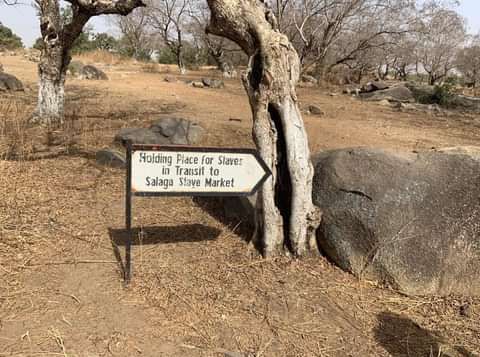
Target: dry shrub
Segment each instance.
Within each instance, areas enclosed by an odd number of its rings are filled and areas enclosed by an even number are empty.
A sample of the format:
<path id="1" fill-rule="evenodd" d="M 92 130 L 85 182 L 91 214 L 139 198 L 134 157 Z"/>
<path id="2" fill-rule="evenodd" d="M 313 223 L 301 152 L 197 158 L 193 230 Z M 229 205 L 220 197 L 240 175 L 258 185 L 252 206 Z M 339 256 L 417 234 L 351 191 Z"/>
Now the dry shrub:
<path id="1" fill-rule="evenodd" d="M 147 63 L 143 65 L 142 64 L 141 70 L 142 72 L 147 73 L 160 73 L 161 71 L 160 66 L 156 63 Z"/>
<path id="2" fill-rule="evenodd" d="M 77 149 L 77 139 L 83 129 L 78 123 L 79 121 L 75 111 L 65 115 L 65 119 L 63 123 L 52 126 L 36 125 L 32 124 L 31 120 L 33 108 L 29 106 L 22 104 L 13 98 L 0 100 L 0 160 L 30 160 L 70 153 Z"/>
<path id="3" fill-rule="evenodd" d="M 127 64 L 130 60 L 118 54 L 109 52 L 104 50 L 95 50 L 93 51 L 86 52 L 79 55 L 75 56 L 75 58 L 83 62 L 97 63 L 101 63 L 111 65 Z"/>
<path id="4" fill-rule="evenodd" d="M 4 160 L 17 159 L 21 159 L 29 156 L 33 151 L 32 143 L 28 138 L 27 131 L 28 127 L 29 111 L 27 106 L 20 104 L 12 98 L 0 99 L 0 159 Z"/>

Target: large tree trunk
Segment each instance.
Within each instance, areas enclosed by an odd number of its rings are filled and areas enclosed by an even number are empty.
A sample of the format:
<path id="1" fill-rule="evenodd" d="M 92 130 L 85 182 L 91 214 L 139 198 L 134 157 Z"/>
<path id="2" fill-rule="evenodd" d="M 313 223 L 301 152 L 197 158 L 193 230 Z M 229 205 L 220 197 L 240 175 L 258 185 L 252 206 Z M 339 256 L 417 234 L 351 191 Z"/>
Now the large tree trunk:
<path id="1" fill-rule="evenodd" d="M 207 0 L 212 13 L 208 31 L 236 42 L 250 57 L 249 67 L 243 79 L 250 102 L 253 116 L 253 136 L 260 154 L 272 171 L 272 177 L 266 181 L 258 197 L 257 214 L 256 241 L 261 244 L 265 256 L 275 255 L 287 248 L 297 256 L 303 255 L 308 251 L 317 251 L 315 232 L 320 220 L 320 212 L 312 203 L 312 187 L 313 167 L 311 163 L 306 131 L 299 111 L 295 89 L 300 73 L 300 65 L 298 55 L 286 36 L 278 32 L 272 13 L 259 0 Z"/>
<path id="2" fill-rule="evenodd" d="M 51 124 L 62 120 L 64 111 L 64 88 L 66 69 L 64 68 L 62 30 L 63 25 L 60 15 L 59 3 L 55 0 L 45 0 L 40 3 L 39 14 L 40 14 L 41 32 L 43 43 L 41 57 L 39 65 L 39 87 L 37 108 L 36 113 L 41 123 L 46 124 Z"/>
<path id="3" fill-rule="evenodd" d="M 107 14 L 114 14 L 127 15 L 134 9 L 145 5 L 139 0 L 105 0 L 101 1 L 81 0 L 65 0 L 70 4 L 72 11 L 72 17 L 64 24 L 66 20 L 61 18 L 59 0 L 37 0 L 41 34 L 43 43 L 41 58 L 39 65 L 39 89 L 36 116 L 39 122 L 47 125 L 59 123 L 63 120 L 64 110 L 64 92 L 66 72 L 71 59 L 70 52 L 74 42 L 79 36 L 90 17 Z"/>
<path id="4" fill-rule="evenodd" d="M 39 88 L 36 115 L 42 124 L 50 125 L 58 123 L 62 121 L 64 116 L 65 90 L 65 84 L 66 72 L 71 59 L 69 52 L 75 40 L 79 35 L 90 16 L 79 12 L 76 6 L 73 11 L 73 18 L 69 24 L 64 24 L 61 18 L 59 4 L 58 0 L 41 0 L 39 9 L 41 34 L 43 42 L 41 57 L 39 65 Z"/>
<path id="5" fill-rule="evenodd" d="M 64 92 L 66 72 L 70 60 L 69 56 L 63 57 L 63 48 L 46 48 L 42 53 L 39 65 L 39 87 L 37 109 L 37 114 L 43 124 L 51 125 L 62 121 L 64 114 L 64 105 L 65 99 Z"/>

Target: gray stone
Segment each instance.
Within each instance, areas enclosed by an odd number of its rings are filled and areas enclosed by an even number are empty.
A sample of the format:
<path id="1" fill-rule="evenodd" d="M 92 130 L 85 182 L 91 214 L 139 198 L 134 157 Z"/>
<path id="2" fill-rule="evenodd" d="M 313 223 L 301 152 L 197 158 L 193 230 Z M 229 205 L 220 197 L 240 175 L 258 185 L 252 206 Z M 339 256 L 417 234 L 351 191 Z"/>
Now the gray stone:
<path id="1" fill-rule="evenodd" d="M 163 136 L 158 134 L 147 128 L 124 128 L 119 131 L 113 140 L 118 143 L 123 143 L 127 141 L 131 141 L 136 144 L 149 144 L 153 145 L 155 144 L 162 145 L 166 145 L 171 143 L 169 138 Z"/>
<path id="2" fill-rule="evenodd" d="M 202 78 L 202 82 L 205 87 L 218 89 L 224 87 L 224 82 L 220 80 L 216 79 L 206 78 Z"/>
<path id="3" fill-rule="evenodd" d="M 96 161 L 98 164 L 115 168 L 124 168 L 126 164 L 126 162 L 124 154 L 118 151 L 109 149 L 102 149 L 96 153 Z"/>
<path id="4" fill-rule="evenodd" d="M 191 145 L 200 141 L 206 131 L 201 126 L 188 120 L 180 118 L 165 118 L 156 121 L 148 128 L 125 128 L 120 130 L 115 137 L 115 142 L 122 143 L 128 140 L 138 144 L 179 145 Z"/>
<path id="5" fill-rule="evenodd" d="M 190 83 L 192 84 L 191 85 L 196 88 L 203 88 L 206 86 L 201 82 L 195 81 Z"/>
<path id="6" fill-rule="evenodd" d="M 323 116 L 325 114 L 323 110 L 319 107 L 315 105 L 309 105 L 308 108 L 308 112 L 313 115 L 319 116 Z"/>
<path id="7" fill-rule="evenodd" d="M 104 72 L 92 65 L 85 65 L 81 70 L 80 74 L 80 78 L 82 79 L 91 80 L 108 80 L 107 76 Z"/>
<path id="8" fill-rule="evenodd" d="M 3 72 L 0 72 L 0 91 L 24 91 L 23 83 L 14 76 Z"/>
<path id="9" fill-rule="evenodd" d="M 1 74 L 4 70 L 3 66 L 0 62 L 0 72 Z"/>
<path id="10" fill-rule="evenodd" d="M 414 102 L 415 100 L 413 95 L 411 91 L 406 87 L 402 85 L 397 86 L 382 90 L 378 90 L 373 92 L 367 93 L 360 93 L 360 97 L 363 99 L 373 101 L 378 101 L 385 100 L 401 102 Z"/>
<path id="11" fill-rule="evenodd" d="M 171 75 L 168 75 L 164 77 L 164 81 L 167 82 L 168 82 L 172 83 L 177 82 L 177 78 L 176 77 Z"/>
<path id="12" fill-rule="evenodd" d="M 153 131 L 165 137 L 170 138 L 172 144 L 188 144 L 192 145 L 200 141 L 204 135 L 205 131 L 201 126 L 196 123 L 190 121 L 185 119 L 179 118 L 165 118 L 157 121 L 152 124 L 150 128 Z"/>
<path id="13" fill-rule="evenodd" d="M 362 87 L 361 90 L 363 92 L 368 93 L 373 92 L 379 90 L 384 90 L 389 88 L 389 87 L 386 83 L 379 81 L 372 81 L 374 82 L 369 82 Z"/>
<path id="14" fill-rule="evenodd" d="M 357 276 L 379 281 L 410 295 L 480 295 L 480 203 L 480 161 L 477 156 L 470 154 L 471 148 L 464 151 L 457 149 L 446 152 L 429 152 L 417 154 L 407 154 L 391 153 L 379 150 L 357 148 L 336 150 L 322 153 L 315 158 L 315 174 L 313 186 L 313 200 L 323 211 L 322 222 L 317 233 L 319 245 L 328 257 L 341 267 Z"/>

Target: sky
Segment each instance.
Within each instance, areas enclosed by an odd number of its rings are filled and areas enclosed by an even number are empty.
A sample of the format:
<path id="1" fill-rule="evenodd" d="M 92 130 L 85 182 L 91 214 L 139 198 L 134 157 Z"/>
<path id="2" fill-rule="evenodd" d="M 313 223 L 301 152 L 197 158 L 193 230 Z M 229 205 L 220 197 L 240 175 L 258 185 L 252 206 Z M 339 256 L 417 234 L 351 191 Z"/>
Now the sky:
<path id="1" fill-rule="evenodd" d="M 21 37 L 26 46 L 30 46 L 34 43 L 35 39 L 39 37 L 39 26 L 35 11 L 31 5 L 29 0 L 22 0 L 23 4 L 15 6 L 0 6 L 0 22 L 12 29 L 15 33 Z M 461 4 L 458 10 L 467 20 L 469 33 L 475 34 L 480 33 L 480 0 L 460 0 Z M 103 32 L 112 31 L 112 27 L 105 15 L 90 20 L 89 24 L 93 25 L 95 32 Z"/>

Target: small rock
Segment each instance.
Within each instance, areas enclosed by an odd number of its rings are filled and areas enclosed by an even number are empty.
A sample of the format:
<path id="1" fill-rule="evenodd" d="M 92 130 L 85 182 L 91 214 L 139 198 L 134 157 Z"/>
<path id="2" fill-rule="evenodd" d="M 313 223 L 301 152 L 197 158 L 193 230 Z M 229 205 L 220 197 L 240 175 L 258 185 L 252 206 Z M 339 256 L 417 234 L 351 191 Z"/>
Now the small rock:
<path id="1" fill-rule="evenodd" d="M 465 304 L 460 307 L 460 315 L 464 317 L 471 317 L 472 313 L 472 310 L 470 305 L 469 304 Z"/>
<path id="2" fill-rule="evenodd" d="M 365 92 L 361 93 L 361 98 L 365 100 L 376 101 L 380 101 L 385 99 L 390 101 L 405 102 L 414 102 L 414 98 L 412 92 L 406 87 L 402 85 L 397 86 L 382 90 L 377 90 L 369 93 Z"/>
<path id="3" fill-rule="evenodd" d="M 182 118 L 163 118 L 153 123 L 150 128 L 125 128 L 120 130 L 115 137 L 114 141 L 122 144 L 126 141 L 131 141 L 136 144 L 163 145 L 181 145 L 194 144 L 201 140 L 204 134 L 205 130 L 198 124 Z"/>
<path id="4" fill-rule="evenodd" d="M 191 83 L 193 87 L 198 88 L 203 88 L 206 86 L 201 82 L 196 81 Z"/>
<path id="5" fill-rule="evenodd" d="M 14 76 L 3 72 L 0 72 L 0 91 L 7 91 L 5 90 L 14 91 L 24 91 L 23 83 Z"/>
<path id="6" fill-rule="evenodd" d="M 369 82 L 363 86 L 361 91 L 365 93 L 368 93 L 373 92 L 379 90 L 384 90 L 389 88 L 389 86 L 383 82 L 377 81 L 372 81 L 374 82 Z"/>
<path id="7" fill-rule="evenodd" d="M 323 110 L 317 106 L 315 105 L 309 105 L 308 108 L 308 112 L 313 115 L 322 116 L 325 114 Z"/>
<path id="8" fill-rule="evenodd" d="M 117 168 L 125 168 L 126 162 L 124 155 L 120 152 L 115 150 L 107 149 L 102 149 L 96 153 L 96 161 L 98 164 L 110 167 Z"/>
<path id="9" fill-rule="evenodd" d="M 80 76 L 81 79 L 92 80 L 108 80 L 107 76 L 104 72 L 92 65 L 86 65 L 81 69 Z"/>
<path id="10" fill-rule="evenodd" d="M 202 78 L 202 82 L 205 87 L 212 88 L 216 88 L 216 89 L 225 87 L 224 86 L 224 82 L 220 80 L 216 79 L 204 78 Z"/>
<path id="11" fill-rule="evenodd" d="M 147 128 L 125 128 L 120 130 L 114 138 L 114 142 L 122 144 L 127 141 L 131 141 L 136 144 L 140 144 L 155 145 L 153 144 L 165 145 L 170 144 L 170 140 L 166 137 L 159 135 L 151 130 Z"/>
<path id="12" fill-rule="evenodd" d="M 167 82 L 172 83 L 177 82 L 177 78 L 176 77 L 171 75 L 168 75 L 164 77 L 164 81 Z"/>

